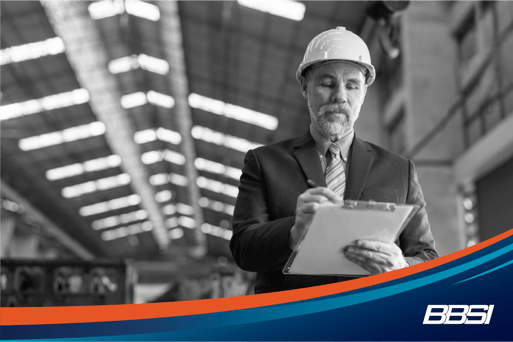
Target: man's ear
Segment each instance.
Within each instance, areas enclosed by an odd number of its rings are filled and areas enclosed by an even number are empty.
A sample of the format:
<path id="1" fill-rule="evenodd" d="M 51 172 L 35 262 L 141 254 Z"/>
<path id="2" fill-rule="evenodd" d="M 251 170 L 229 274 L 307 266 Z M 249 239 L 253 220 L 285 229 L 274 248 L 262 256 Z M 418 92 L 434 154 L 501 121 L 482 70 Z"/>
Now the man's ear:
<path id="1" fill-rule="evenodd" d="M 307 99 L 307 81 L 305 76 L 301 76 L 300 78 L 300 82 L 301 92 L 304 98 Z"/>

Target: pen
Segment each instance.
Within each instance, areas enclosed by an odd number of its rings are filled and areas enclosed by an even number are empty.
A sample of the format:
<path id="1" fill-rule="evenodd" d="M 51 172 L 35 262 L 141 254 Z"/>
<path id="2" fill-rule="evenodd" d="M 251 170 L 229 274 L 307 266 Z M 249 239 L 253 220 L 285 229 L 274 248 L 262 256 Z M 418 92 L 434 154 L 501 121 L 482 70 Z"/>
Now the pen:
<path id="1" fill-rule="evenodd" d="M 308 179 L 307 181 L 309 188 L 316 188 L 320 186 L 312 180 Z"/>

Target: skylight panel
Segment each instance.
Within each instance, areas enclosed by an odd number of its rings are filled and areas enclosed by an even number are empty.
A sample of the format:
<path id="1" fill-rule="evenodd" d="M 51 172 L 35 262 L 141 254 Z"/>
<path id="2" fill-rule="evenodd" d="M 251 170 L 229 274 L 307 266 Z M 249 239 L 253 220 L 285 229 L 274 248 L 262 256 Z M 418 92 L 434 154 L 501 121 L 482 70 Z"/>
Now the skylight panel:
<path id="1" fill-rule="evenodd" d="M 24 102 L 15 103 L 3 106 L 0 106 L 0 121 L 2 121 L 18 117 L 34 114 L 45 111 L 87 103 L 90 99 L 88 91 L 85 89 L 75 89 L 75 90 L 58 94 L 47 96 L 40 99 L 29 100 Z"/>
<path id="2" fill-rule="evenodd" d="M 109 201 L 101 202 L 79 208 L 79 212 L 81 216 L 89 216 L 98 214 L 118 209 L 136 205 L 140 204 L 141 200 L 140 196 L 136 194 L 131 195 L 123 197 L 110 200 Z"/>
<path id="3" fill-rule="evenodd" d="M 186 177 L 178 174 L 172 173 L 169 174 L 163 173 L 160 174 L 152 175 L 149 180 L 151 185 L 157 186 L 159 185 L 163 185 L 169 183 L 171 183 L 180 186 L 187 186 L 189 183 L 189 179 Z"/>
<path id="4" fill-rule="evenodd" d="M 19 144 L 20 149 L 27 151 L 60 144 L 65 142 L 69 142 L 95 136 L 101 135 L 105 133 L 105 125 L 101 122 L 95 122 L 66 129 L 62 131 L 54 132 L 22 139 L 20 139 Z"/>
<path id="5" fill-rule="evenodd" d="M 89 12 L 92 19 L 96 20 L 114 16 L 126 12 L 131 15 L 154 21 L 158 21 L 160 18 L 160 12 L 159 7 L 149 3 L 137 0 L 130 0 L 125 2 L 117 1 L 100 1 L 91 3 L 88 7 Z"/>
<path id="6" fill-rule="evenodd" d="M 80 196 L 84 194 L 90 193 L 102 190 L 105 190 L 129 184 L 130 182 L 130 176 L 124 173 L 119 175 L 79 184 L 63 188 L 62 193 L 63 197 L 68 198 L 72 198 Z"/>
<path id="7" fill-rule="evenodd" d="M 141 159 L 145 165 L 156 163 L 164 160 L 178 165 L 184 165 L 186 161 L 185 157 L 181 154 L 177 152 L 165 149 L 167 150 L 159 150 L 146 152 L 142 154 Z"/>
<path id="8" fill-rule="evenodd" d="M 152 21 L 158 21 L 160 18 L 160 12 L 159 7 L 156 6 L 147 2 L 134 0 L 130 0 L 125 2 L 126 11 L 131 15 L 136 16 Z"/>
<path id="9" fill-rule="evenodd" d="M 137 92 L 130 94 L 125 95 L 121 97 L 121 106 L 126 109 L 128 109 L 144 105 L 149 103 L 165 108 L 172 108 L 175 103 L 174 99 L 170 96 L 153 91 L 149 91 L 146 95 L 144 92 Z"/>
<path id="10" fill-rule="evenodd" d="M 296 21 L 301 21 L 304 17 L 305 9 L 305 5 L 299 2 L 294 1 L 290 0 L 237 0 L 240 5 L 260 11 L 285 18 Z"/>
<path id="11" fill-rule="evenodd" d="M 194 126 L 191 131 L 193 138 L 215 144 L 220 146 L 224 146 L 245 153 L 249 150 L 262 146 L 262 144 L 255 143 L 245 139 L 232 136 L 219 132 L 210 129 L 205 127 L 199 126 Z"/>
<path id="12" fill-rule="evenodd" d="M 189 105 L 194 108 L 200 109 L 206 111 L 219 115 L 223 115 L 230 118 L 265 128 L 271 130 L 275 130 L 278 126 L 278 119 L 273 116 L 235 105 L 225 103 L 219 100 L 213 99 L 193 93 L 189 95 Z"/>
<path id="13" fill-rule="evenodd" d="M 92 224 L 92 228 L 95 230 L 99 230 L 109 228 L 121 224 L 126 224 L 134 221 L 143 220 L 148 218 L 148 212 L 142 209 L 140 210 L 115 216 L 113 216 L 93 221 Z"/>
<path id="14" fill-rule="evenodd" d="M 233 216 L 234 208 L 234 206 L 223 202 L 213 200 L 205 197 L 201 197 L 198 201 L 198 204 L 203 208 L 207 208 L 218 212 L 222 212 L 227 214 Z"/>
<path id="15" fill-rule="evenodd" d="M 133 56 L 127 56 L 112 60 L 108 63 L 108 67 L 109 71 L 113 74 L 116 74 L 131 71 L 129 70 L 134 70 L 139 68 L 139 66 L 138 59 L 136 55 L 131 55 Z"/>
<path id="16" fill-rule="evenodd" d="M 165 206 L 162 208 L 162 213 L 167 216 L 172 215 L 176 213 L 176 206 L 174 204 L 170 204 Z"/>
<path id="17" fill-rule="evenodd" d="M 108 69 L 112 74 L 116 74 L 126 72 L 140 68 L 155 73 L 163 75 L 167 75 L 169 71 L 169 63 L 162 59 L 157 58 L 143 54 L 139 55 L 127 56 L 112 60 L 108 64 Z"/>
<path id="18" fill-rule="evenodd" d="M 165 190 L 156 193 L 155 198 L 157 202 L 161 203 L 169 201 L 172 199 L 172 192 L 169 190 Z"/>
<path id="19" fill-rule="evenodd" d="M 235 168 L 222 164 L 205 159 L 201 158 L 196 158 L 195 163 L 196 168 L 199 170 L 220 174 L 233 179 L 239 180 L 242 173 L 240 169 Z"/>
<path id="20" fill-rule="evenodd" d="M 220 227 L 206 223 L 202 224 L 201 229 L 203 233 L 215 236 L 222 238 L 226 240 L 230 240 L 232 236 L 233 232 L 230 230 Z"/>
<path id="21" fill-rule="evenodd" d="M 141 106 L 147 103 L 147 97 L 145 93 L 141 92 L 135 92 L 137 93 L 128 94 L 121 97 L 121 104 L 123 108 L 127 109 L 139 106 Z"/>
<path id="22" fill-rule="evenodd" d="M 101 19 L 113 16 L 124 13 L 125 10 L 123 2 L 117 1 L 99 1 L 91 3 L 88 7 L 88 10 L 92 19 L 95 20 Z"/>
<path id="23" fill-rule="evenodd" d="M 181 228 L 177 228 L 169 231 L 169 238 L 174 240 L 177 239 L 182 238 L 184 236 L 184 232 Z"/>
<path id="24" fill-rule="evenodd" d="M 117 239 L 128 236 L 150 231 L 154 228 L 150 221 L 145 221 L 145 222 L 134 224 L 124 227 L 122 227 L 102 232 L 101 237 L 104 241 L 109 241 Z"/>
<path id="25" fill-rule="evenodd" d="M 169 63 L 166 61 L 162 59 L 157 58 L 143 54 L 142 54 L 138 56 L 138 63 L 142 69 L 155 73 L 163 75 L 167 75 L 169 71 Z"/>
<path id="26" fill-rule="evenodd" d="M 180 216 L 178 219 L 178 225 L 186 228 L 193 229 L 197 227 L 197 221 L 187 216 Z"/>
<path id="27" fill-rule="evenodd" d="M 178 218 L 176 217 L 172 217 L 170 218 L 165 220 L 164 222 L 166 227 L 169 228 L 173 228 L 178 227 Z"/>
<path id="28" fill-rule="evenodd" d="M 111 156 L 90 160 L 83 163 L 79 163 L 68 165 L 61 167 L 53 169 L 47 171 L 46 174 L 47 179 L 52 181 L 71 177 L 79 175 L 88 172 L 98 171 L 119 166 L 121 163 L 121 158 L 117 155 L 111 155 Z"/>
<path id="29" fill-rule="evenodd" d="M 40 58 L 40 57 L 62 53 L 65 51 L 65 46 L 63 40 L 59 37 L 54 37 L 43 41 L 26 44 L 7 48 L 0 51 L 0 65 L 2 65 Z"/>
<path id="30" fill-rule="evenodd" d="M 187 215 L 191 216 L 194 215 L 195 210 L 194 209 L 192 206 L 182 203 L 177 203 L 176 205 L 176 209 L 180 214 Z"/>
<path id="31" fill-rule="evenodd" d="M 134 141 L 138 144 L 142 144 L 153 141 L 158 140 L 167 142 L 171 143 L 175 145 L 179 145 L 181 143 L 182 139 L 180 134 L 174 131 L 160 127 L 156 129 L 148 129 L 136 132 L 134 135 Z"/>
<path id="32" fill-rule="evenodd" d="M 201 188 L 225 195 L 236 198 L 238 194 L 238 188 L 234 186 L 221 182 L 204 177 L 199 176 L 196 181 L 197 185 Z"/>

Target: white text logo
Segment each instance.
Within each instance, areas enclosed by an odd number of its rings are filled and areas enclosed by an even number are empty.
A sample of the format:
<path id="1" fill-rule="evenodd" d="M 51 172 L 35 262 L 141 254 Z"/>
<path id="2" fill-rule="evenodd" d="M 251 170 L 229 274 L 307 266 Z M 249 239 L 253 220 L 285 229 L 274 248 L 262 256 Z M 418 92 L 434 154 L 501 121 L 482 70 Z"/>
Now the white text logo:
<path id="1" fill-rule="evenodd" d="M 423 324 L 489 324 L 494 307 L 494 305 L 428 305 L 424 319 Z"/>

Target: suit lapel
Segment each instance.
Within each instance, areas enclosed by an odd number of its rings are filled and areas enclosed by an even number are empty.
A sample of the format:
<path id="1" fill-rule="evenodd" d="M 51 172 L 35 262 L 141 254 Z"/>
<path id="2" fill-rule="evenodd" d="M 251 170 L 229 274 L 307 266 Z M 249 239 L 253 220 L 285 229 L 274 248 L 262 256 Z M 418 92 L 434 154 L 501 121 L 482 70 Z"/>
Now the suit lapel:
<path id="1" fill-rule="evenodd" d="M 350 159 L 348 180 L 345 195 L 345 199 L 358 200 L 365 184 L 374 158 L 369 151 L 373 150 L 366 143 L 355 137 L 352 146 L 351 159 Z"/>
<path id="2" fill-rule="evenodd" d="M 321 162 L 316 147 L 315 142 L 311 136 L 308 130 L 304 135 L 298 138 L 294 144 L 295 150 L 293 154 L 301 166 L 308 179 L 310 179 L 317 183 L 319 186 L 326 187 L 325 179 L 323 174 Z"/>

